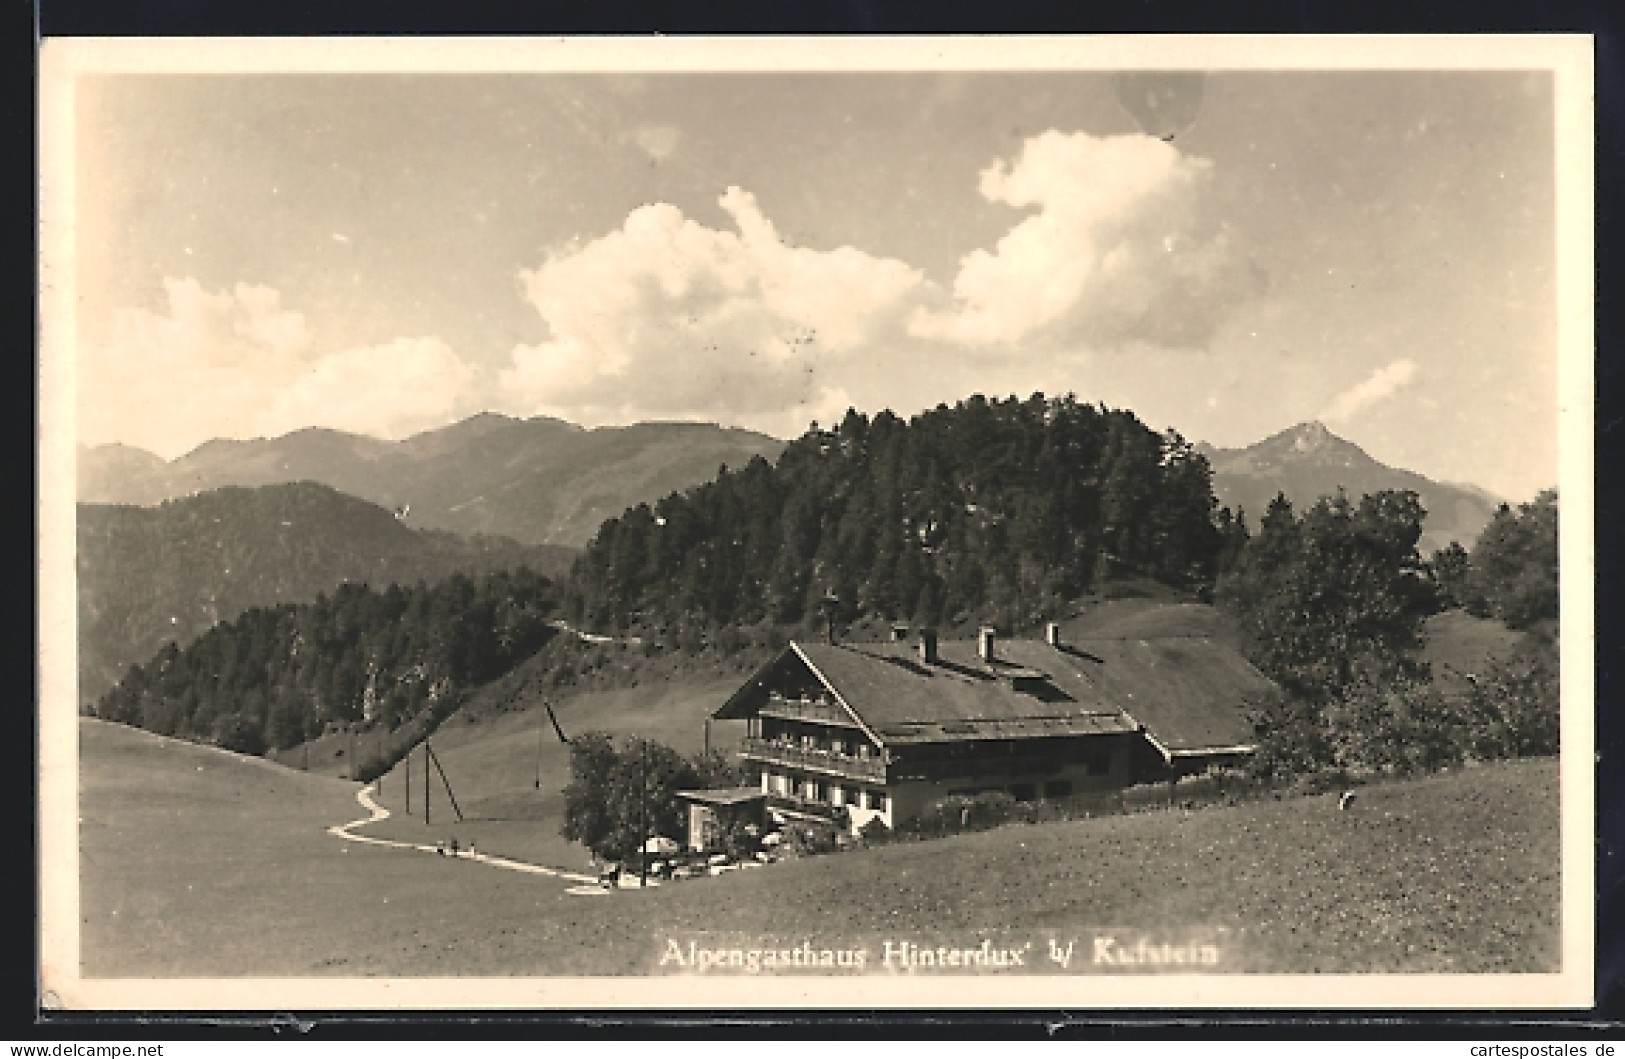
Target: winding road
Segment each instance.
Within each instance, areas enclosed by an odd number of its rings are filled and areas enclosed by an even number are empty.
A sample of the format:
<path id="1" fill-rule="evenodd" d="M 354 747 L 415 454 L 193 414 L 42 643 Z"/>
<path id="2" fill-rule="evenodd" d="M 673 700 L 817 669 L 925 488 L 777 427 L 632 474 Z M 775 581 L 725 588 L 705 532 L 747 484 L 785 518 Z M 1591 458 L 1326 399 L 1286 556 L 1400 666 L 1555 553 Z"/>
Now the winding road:
<path id="1" fill-rule="evenodd" d="M 356 828 L 381 821 L 390 817 L 391 813 L 373 800 L 372 795 L 376 786 L 368 785 L 357 792 L 357 800 L 370 815 L 327 828 L 328 833 L 346 841 L 418 851 L 431 854 L 447 855 L 443 848 L 432 845 L 385 839 L 357 833 Z M 575 872 L 533 864 L 504 857 L 469 851 L 449 855 L 494 867 L 531 874 L 554 877 L 578 884 L 570 888 L 570 893 L 606 893 L 595 878 Z"/>

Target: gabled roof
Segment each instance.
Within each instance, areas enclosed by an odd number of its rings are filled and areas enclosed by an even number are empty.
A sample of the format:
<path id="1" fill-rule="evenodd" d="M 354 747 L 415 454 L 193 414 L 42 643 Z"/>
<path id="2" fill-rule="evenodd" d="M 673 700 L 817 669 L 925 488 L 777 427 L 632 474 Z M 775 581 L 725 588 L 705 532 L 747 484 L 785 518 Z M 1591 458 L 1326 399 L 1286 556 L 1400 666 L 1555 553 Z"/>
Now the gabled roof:
<path id="1" fill-rule="evenodd" d="M 909 643 L 792 644 L 717 712 L 717 718 L 750 716 L 778 667 L 802 662 L 867 729 L 886 745 L 988 738 L 1024 738 L 1137 731 L 1140 726 L 1166 755 L 1244 749 L 1254 742 L 1247 711 L 1272 696 L 1276 687 L 1232 649 L 1201 636 L 1146 639 L 1090 639 L 1058 647 L 1032 640 L 999 640 L 992 664 L 981 661 L 973 641 L 942 641 L 938 647 L 938 663 L 925 665 Z"/>

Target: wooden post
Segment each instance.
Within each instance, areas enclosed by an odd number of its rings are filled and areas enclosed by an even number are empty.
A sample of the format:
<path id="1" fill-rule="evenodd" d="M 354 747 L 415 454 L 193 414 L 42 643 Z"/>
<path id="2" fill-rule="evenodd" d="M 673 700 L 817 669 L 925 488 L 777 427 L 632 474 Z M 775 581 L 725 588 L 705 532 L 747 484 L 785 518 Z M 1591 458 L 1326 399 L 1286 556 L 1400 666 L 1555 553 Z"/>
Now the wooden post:
<path id="1" fill-rule="evenodd" d="M 428 750 L 436 770 L 439 774 L 445 787 L 450 801 L 459 822 L 463 822 L 464 818 L 458 805 L 452 788 L 437 755 L 433 754 L 432 749 Z"/>

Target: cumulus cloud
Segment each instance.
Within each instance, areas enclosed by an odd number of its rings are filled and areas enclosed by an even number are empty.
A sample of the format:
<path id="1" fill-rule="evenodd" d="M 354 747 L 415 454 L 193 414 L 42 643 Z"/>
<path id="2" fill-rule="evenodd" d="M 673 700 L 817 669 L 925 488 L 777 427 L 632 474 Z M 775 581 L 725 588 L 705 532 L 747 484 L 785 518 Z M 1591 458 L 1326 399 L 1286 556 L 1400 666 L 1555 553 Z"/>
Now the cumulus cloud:
<path id="1" fill-rule="evenodd" d="M 827 251 L 788 247 L 749 193 L 733 187 L 719 200 L 737 230 L 715 230 L 696 223 L 671 204 L 648 204 L 632 212 L 618 231 L 552 251 L 537 269 L 520 274 L 525 296 L 549 327 L 545 342 L 517 348 L 500 381 L 508 407 L 592 422 L 626 422 L 641 418 L 724 418 L 735 423 L 804 422 L 829 411 L 847 389 L 873 400 L 922 385 L 920 373 L 948 377 L 973 364 L 985 373 L 1005 359 L 1039 364 L 1022 354 L 1039 350 L 1052 375 L 1059 358 L 1148 347 L 1204 347 L 1233 306 L 1258 292 L 1261 280 L 1207 200 L 1211 164 L 1149 136 L 1095 137 L 1051 131 L 1029 139 L 1015 158 L 996 161 L 980 174 L 980 193 L 991 202 L 1031 210 L 992 247 L 967 253 L 948 292 L 905 263 L 848 247 Z"/>
<path id="2" fill-rule="evenodd" d="M 732 187 L 719 201 L 739 230 L 717 231 L 694 222 L 669 204 L 650 204 L 631 212 L 620 229 L 588 243 L 555 250 L 538 269 L 522 273 L 523 293 L 549 327 L 549 338 L 539 345 L 518 347 L 499 381 L 509 403 L 591 422 L 624 422 L 642 418 L 726 418 L 732 422 L 760 421 L 777 416 L 825 413 L 841 393 L 827 371 L 861 354 L 873 355 L 904 333 L 906 314 L 931 291 L 921 272 L 899 261 L 875 257 L 850 247 L 824 251 L 786 246 L 751 194 Z"/>
<path id="3" fill-rule="evenodd" d="M 979 174 L 984 199 L 1027 212 L 992 246 L 967 253 L 947 290 L 907 263 L 848 246 L 827 250 L 788 246 L 751 194 L 734 186 L 718 200 L 731 222 L 713 230 L 663 202 L 638 207 L 615 231 L 552 249 L 535 269 L 520 273 L 521 295 L 546 325 L 543 341 L 514 348 L 491 405 L 526 414 L 544 412 L 591 424 L 666 418 L 715 420 L 788 434 L 836 417 L 849 401 L 868 407 L 916 405 L 923 393 L 949 400 L 975 388 L 1065 389 L 1089 357 L 1207 344 L 1231 307 L 1257 291 L 1258 279 L 1207 199 L 1211 164 L 1150 136 L 1095 137 L 1051 130 Z M 167 280 L 165 309 L 122 311 L 105 346 L 85 353 L 81 367 L 81 437 L 87 441 L 120 439 L 173 457 L 204 440 L 322 425 L 394 437 L 468 413 L 487 382 L 436 337 L 403 338 L 363 349 L 317 350 L 304 318 L 270 288 L 245 285 L 211 293 L 191 279 Z M 653 124 L 628 130 L 623 139 L 658 161 L 680 150 L 681 129 Z"/>
<path id="4" fill-rule="evenodd" d="M 1015 225 L 992 250 L 978 249 L 962 258 L 950 306 L 917 309 L 910 328 L 917 336 L 976 347 L 1031 343 L 1102 348 L 1136 341 L 1171 347 L 1205 346 L 1230 308 L 1257 291 L 1262 278 L 1235 248 L 1233 237 L 1205 202 L 1212 163 L 1182 154 L 1170 144 L 1147 135 L 1100 137 L 1052 130 L 1027 140 L 1018 158 L 996 162 L 981 173 L 980 192 L 989 201 L 1038 210 Z"/>
<path id="5" fill-rule="evenodd" d="M 117 313 L 107 343 L 82 351 L 77 372 L 80 438 L 88 442 L 119 440 L 172 458 L 211 438 L 275 433 L 315 424 L 389 436 L 437 421 L 470 390 L 471 374 L 437 339 L 406 339 L 370 349 L 324 352 L 315 349 L 303 315 L 282 305 L 281 294 L 269 287 L 244 284 L 212 293 L 191 278 L 165 279 L 166 310 L 126 309 Z"/>
<path id="6" fill-rule="evenodd" d="M 313 423 L 386 438 L 396 438 L 446 423 L 459 414 L 476 381 L 475 373 L 439 337 L 399 338 L 384 345 L 347 350 L 319 359 L 278 394 L 259 420 L 265 433 L 280 434 Z"/>
<path id="7" fill-rule="evenodd" d="M 1407 358 L 1395 361 L 1377 370 L 1363 381 L 1338 395 L 1321 415 L 1321 419 L 1329 423 L 1347 422 L 1367 408 L 1389 397 L 1412 381 L 1418 367 L 1413 360 Z"/>

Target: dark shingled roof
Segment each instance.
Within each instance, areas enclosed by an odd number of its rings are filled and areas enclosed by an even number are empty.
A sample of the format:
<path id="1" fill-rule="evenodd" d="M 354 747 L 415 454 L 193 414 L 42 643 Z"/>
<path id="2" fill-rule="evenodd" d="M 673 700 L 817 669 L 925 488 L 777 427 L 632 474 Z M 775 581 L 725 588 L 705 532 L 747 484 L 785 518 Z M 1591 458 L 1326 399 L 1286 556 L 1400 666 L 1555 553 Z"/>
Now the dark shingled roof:
<path id="1" fill-rule="evenodd" d="M 792 644 L 873 733 L 890 745 L 944 740 L 1131 732 L 1142 724 L 1156 743 L 1170 753 L 1250 746 L 1254 737 L 1245 712 L 1271 695 L 1275 686 L 1231 649 L 1200 636 L 1146 639 L 1091 639 L 1057 647 L 1031 640 L 999 640 L 993 664 L 983 663 L 971 641 L 941 641 L 936 665 L 921 664 L 914 644 Z"/>

